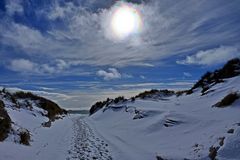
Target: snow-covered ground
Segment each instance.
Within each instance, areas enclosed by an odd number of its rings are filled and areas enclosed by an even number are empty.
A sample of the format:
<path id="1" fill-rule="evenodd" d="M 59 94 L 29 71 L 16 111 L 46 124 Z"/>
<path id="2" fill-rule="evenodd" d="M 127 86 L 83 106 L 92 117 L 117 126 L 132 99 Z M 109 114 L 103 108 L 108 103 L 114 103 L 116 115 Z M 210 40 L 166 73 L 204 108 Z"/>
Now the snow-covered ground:
<path id="1" fill-rule="evenodd" d="M 225 159 L 240 160 L 240 115 L 240 102 L 239 100 L 231 106 L 224 108 L 211 107 L 218 102 L 230 92 L 240 92 L 240 77 L 238 77 L 227 79 L 225 83 L 221 83 L 216 85 L 211 88 L 212 92 L 202 96 L 199 90 L 190 95 L 185 95 L 177 97 L 175 95 L 168 98 L 168 100 L 143 100 L 137 99 L 134 103 L 129 102 L 101 109 L 90 117 L 86 118 L 86 122 L 93 126 L 96 130 L 105 140 L 109 145 L 113 155 L 113 159 L 120 160 L 147 160 L 154 159 L 158 156 L 165 159 L 172 159 L 176 160 L 189 159 L 209 159 L 209 150 L 211 146 L 218 148 L 217 159 Z M 231 129 L 235 130 L 232 134 L 227 132 Z"/>
<path id="2" fill-rule="evenodd" d="M 33 125 L 35 124 L 40 124 L 33 120 L 33 121 L 30 120 L 28 125 L 26 128 L 30 131 L 31 135 L 31 139 L 30 146 L 26 146 L 13 141 L 15 135 L 11 135 L 4 142 L 0 142 L 0 160 L 17 160 L 21 159 L 32 160 L 54 160 L 52 159 L 61 160 L 90 160 L 94 159 L 105 160 L 112 160 L 111 153 L 110 153 L 108 144 L 104 142 L 102 138 L 95 134 L 95 132 L 85 121 L 83 116 L 79 115 L 69 115 L 52 123 L 51 128 Z M 18 116 L 21 117 L 22 122 L 28 119 L 27 113 L 24 111 L 19 111 Z M 11 113 L 15 116 L 18 114 L 15 113 Z"/>
<path id="3" fill-rule="evenodd" d="M 34 160 L 50 160 L 54 159 L 61 160 L 92 160 L 96 159 L 103 160 L 147 160 L 160 158 L 169 160 L 198 159 L 209 159 L 209 151 L 210 147 L 218 148 L 217 157 L 220 160 L 240 160 L 240 101 L 238 100 L 233 104 L 225 108 L 211 107 L 230 93 L 240 91 L 240 77 L 238 77 L 227 79 L 225 83 L 219 83 L 211 88 L 212 92 L 202 96 L 200 91 L 196 90 L 193 94 L 179 96 L 173 95 L 162 100 L 150 99 L 145 100 L 137 99 L 133 102 L 126 102 L 104 108 L 89 117 L 85 117 L 80 115 L 68 115 L 53 122 L 51 127 L 44 127 L 40 124 L 49 120 L 41 114 L 45 110 L 35 107 L 31 111 L 23 108 L 19 109 L 11 107 L 11 103 L 5 101 L 5 107 L 13 122 L 13 127 L 16 131 L 19 128 L 25 128 L 29 130 L 31 134 L 30 147 L 16 143 L 16 137 L 13 132 L 4 142 L 0 142 L 0 160 L 17 160 L 21 159 Z"/>

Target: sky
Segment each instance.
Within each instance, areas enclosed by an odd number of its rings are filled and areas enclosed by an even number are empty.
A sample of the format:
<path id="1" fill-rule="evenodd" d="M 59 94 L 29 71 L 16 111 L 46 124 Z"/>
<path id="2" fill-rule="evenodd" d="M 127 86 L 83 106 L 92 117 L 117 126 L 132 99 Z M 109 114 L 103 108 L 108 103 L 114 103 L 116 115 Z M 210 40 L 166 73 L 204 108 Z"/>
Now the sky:
<path id="1" fill-rule="evenodd" d="M 75 109 L 80 108 L 89 108 L 95 101 L 102 100 L 108 97 L 115 97 L 122 95 L 128 97 L 136 94 L 143 90 L 155 88 L 160 89 L 172 89 L 179 90 L 188 88 L 207 71 L 211 71 L 221 66 L 228 60 L 240 56 L 240 0 L 234 0 L 197 0 L 131 0 L 125 1 L 109 0 L 0 0 L 0 86 L 12 89 L 20 89 L 34 92 L 40 95 L 48 97 L 59 103 L 62 107 Z M 141 27 L 138 32 L 123 38 L 116 37 L 111 28 L 111 20 L 116 10 L 122 6 L 128 6 L 136 11 L 141 20 Z"/>

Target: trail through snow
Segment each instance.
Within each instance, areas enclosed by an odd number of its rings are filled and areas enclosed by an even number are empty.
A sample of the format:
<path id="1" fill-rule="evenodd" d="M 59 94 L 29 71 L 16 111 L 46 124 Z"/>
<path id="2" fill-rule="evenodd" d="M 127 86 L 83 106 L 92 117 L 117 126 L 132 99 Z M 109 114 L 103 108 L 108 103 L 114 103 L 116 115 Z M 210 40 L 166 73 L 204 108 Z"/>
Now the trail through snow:
<path id="1" fill-rule="evenodd" d="M 72 143 L 71 147 L 68 152 L 69 154 L 67 160 L 112 160 L 112 158 L 111 153 L 110 153 L 108 144 L 99 136 L 96 133 L 82 117 L 72 118 L 73 124 L 73 132 Z"/>

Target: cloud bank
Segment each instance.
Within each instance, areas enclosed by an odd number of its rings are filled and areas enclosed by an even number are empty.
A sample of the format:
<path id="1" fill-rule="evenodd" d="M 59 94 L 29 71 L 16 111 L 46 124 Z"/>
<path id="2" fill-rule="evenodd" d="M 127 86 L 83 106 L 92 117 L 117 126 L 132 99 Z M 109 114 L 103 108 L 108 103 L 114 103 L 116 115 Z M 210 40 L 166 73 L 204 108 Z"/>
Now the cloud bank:
<path id="1" fill-rule="evenodd" d="M 101 70 L 97 71 L 97 76 L 103 77 L 104 81 L 105 80 L 120 79 L 122 76 L 120 72 L 119 74 L 119 71 L 115 68 L 109 68 L 108 71 Z"/>
<path id="2" fill-rule="evenodd" d="M 52 1 L 49 5 L 39 4 L 39 7 L 31 10 L 28 3 L 11 1 L 7 5 L 7 13 L 0 21 L 0 27 L 1 47 L 1 52 L 5 52 L 10 48 L 18 53 L 19 58 L 30 56 L 36 60 L 40 59 L 46 63 L 46 57 L 53 59 L 61 59 L 68 63 L 73 63 L 77 61 L 78 65 L 122 67 L 133 66 L 146 66 L 150 64 L 159 63 L 165 59 L 177 56 L 189 54 L 205 48 L 210 48 L 217 45 L 222 46 L 239 46 L 239 31 L 240 25 L 237 20 L 240 14 L 238 9 L 239 1 L 232 1 L 230 2 L 214 0 L 210 2 L 206 0 L 200 1 L 161 1 L 151 1 L 147 3 L 134 4 L 126 2 L 116 2 L 110 1 L 106 2 L 106 8 L 101 4 L 96 5 L 98 1 L 92 1 L 87 4 L 82 4 L 71 2 L 62 3 L 59 1 Z M 112 14 L 112 9 L 116 7 L 121 3 L 125 3 L 136 8 L 142 14 L 143 28 L 142 33 L 136 37 L 125 41 L 117 42 L 109 38 L 109 27 L 106 22 Z M 210 64 L 212 60 L 207 61 L 204 55 L 211 54 L 204 51 L 194 56 L 189 56 L 187 60 L 178 62 L 191 64 L 200 59 L 199 64 Z M 38 21 L 32 20 L 28 23 L 26 15 L 31 12 Z M 18 15 L 22 21 L 15 19 L 13 15 Z M 218 54 L 221 56 L 213 56 L 216 58 L 222 56 L 222 52 Z M 6 55 L 5 60 L 11 60 Z"/>
<path id="3" fill-rule="evenodd" d="M 220 46 L 222 47 L 207 50 L 199 51 L 195 54 L 190 56 L 187 56 L 186 59 L 177 61 L 178 64 L 191 65 L 191 64 L 200 65 L 215 65 L 217 64 L 226 62 L 226 61 L 236 57 L 239 57 L 240 55 L 239 49 L 235 47 L 224 46 Z"/>

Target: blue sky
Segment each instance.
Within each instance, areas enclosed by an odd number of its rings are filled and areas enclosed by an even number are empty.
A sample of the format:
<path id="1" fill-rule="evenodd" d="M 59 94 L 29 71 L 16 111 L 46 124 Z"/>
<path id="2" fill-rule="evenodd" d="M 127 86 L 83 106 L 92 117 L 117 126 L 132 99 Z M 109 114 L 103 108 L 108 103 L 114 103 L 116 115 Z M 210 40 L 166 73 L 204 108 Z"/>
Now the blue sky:
<path id="1" fill-rule="evenodd" d="M 101 100 L 107 97 L 114 97 L 118 95 L 130 96 L 146 89 L 157 88 L 162 89 L 166 88 L 175 89 L 189 88 L 204 72 L 220 67 L 229 59 L 240 56 L 240 0 L 234 0 L 229 1 L 223 0 L 170 0 L 123 1 L 109 0 L 21 0 L 0 0 L 0 70 L 1 76 L 0 85 L 9 88 L 18 88 L 26 90 L 30 90 L 53 99 L 58 102 L 64 107 L 71 108 L 87 108 L 97 100 Z M 134 7 L 141 15 L 143 25 L 141 33 L 120 41 L 113 39 L 109 30 L 108 20 L 114 10 L 120 4 L 125 4 Z"/>

